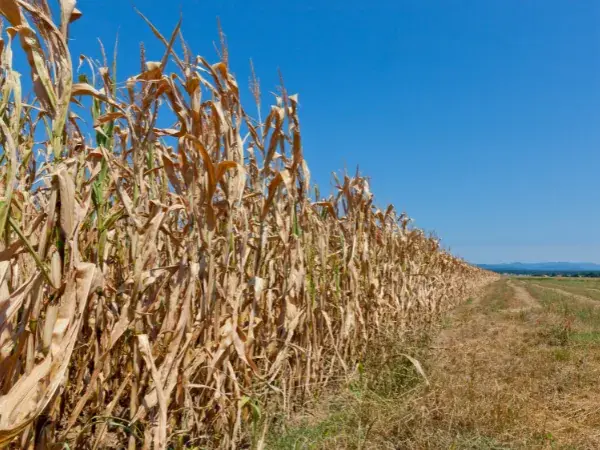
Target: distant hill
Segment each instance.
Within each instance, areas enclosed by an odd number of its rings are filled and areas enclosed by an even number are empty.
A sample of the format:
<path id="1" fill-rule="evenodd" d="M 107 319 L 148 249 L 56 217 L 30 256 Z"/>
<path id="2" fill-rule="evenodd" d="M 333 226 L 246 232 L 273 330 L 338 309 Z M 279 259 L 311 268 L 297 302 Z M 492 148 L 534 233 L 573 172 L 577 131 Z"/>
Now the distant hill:
<path id="1" fill-rule="evenodd" d="M 600 264 L 585 262 L 552 262 L 530 263 L 513 262 L 515 263 L 497 264 L 478 264 L 479 267 L 496 272 L 557 272 L 600 272 Z"/>

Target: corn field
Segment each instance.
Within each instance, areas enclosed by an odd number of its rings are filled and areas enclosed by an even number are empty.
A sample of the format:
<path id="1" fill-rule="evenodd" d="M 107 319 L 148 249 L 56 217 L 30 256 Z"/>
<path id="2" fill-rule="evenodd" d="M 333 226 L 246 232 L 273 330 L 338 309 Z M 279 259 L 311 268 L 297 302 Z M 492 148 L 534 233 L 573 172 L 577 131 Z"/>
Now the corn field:
<path id="1" fill-rule="evenodd" d="M 178 26 L 165 37 L 148 22 L 165 52 L 148 61 L 142 50 L 140 73 L 117 83 L 114 65 L 83 56 L 74 62 L 68 48 L 68 24 L 81 16 L 73 0 L 60 0 L 55 12 L 45 1 L 0 0 L 4 26 L 1 31 L 0 166 L 0 447 L 23 448 L 238 448 L 248 444 L 246 432 L 266 398 L 290 412 L 298 398 L 308 398 L 331 380 L 349 372 L 386 329 L 406 329 L 429 320 L 467 296 L 493 276 L 443 252 L 437 240 L 412 227 L 407 216 L 376 208 L 367 180 L 359 175 L 335 178 L 335 191 L 324 199 L 310 181 L 310 173 L 303 155 L 297 95 L 289 95 L 283 85 L 266 117 L 261 120 L 258 79 L 249 86 L 256 101 L 256 119 L 250 116 L 240 102 L 239 86 L 230 70 L 225 46 L 214 64 L 190 52 Z M 26 54 L 27 67 L 13 67 L 13 48 Z"/>

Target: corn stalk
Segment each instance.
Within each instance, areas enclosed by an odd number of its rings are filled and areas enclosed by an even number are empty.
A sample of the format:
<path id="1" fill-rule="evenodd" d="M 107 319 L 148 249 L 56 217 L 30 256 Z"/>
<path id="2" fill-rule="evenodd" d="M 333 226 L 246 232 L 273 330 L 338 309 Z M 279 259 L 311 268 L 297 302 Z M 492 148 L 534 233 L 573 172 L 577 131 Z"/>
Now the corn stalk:
<path id="1" fill-rule="evenodd" d="M 198 445 L 238 449 L 257 415 L 258 406 L 270 401 L 286 412 L 335 377 L 351 371 L 383 332 L 393 327 L 402 330 L 433 319 L 494 277 L 441 250 L 437 240 L 410 226 L 408 217 L 396 214 L 393 207 L 378 210 L 365 177 L 343 175 L 329 198 L 312 198 L 309 169 L 303 155 L 297 97 L 282 89 L 264 120 L 254 120 L 241 105 L 239 87 L 225 59 L 212 64 L 200 56 L 192 57 L 177 26 L 168 38 L 150 24 L 165 50 L 155 62 L 142 59 L 144 70 L 118 85 L 115 67 L 99 66 L 89 59 L 76 83 L 67 41 L 69 23 L 80 16 L 73 0 L 60 0 L 60 18 L 55 22 L 46 1 L 0 0 L 0 13 L 8 23 L 0 42 L 2 71 L 0 75 L 0 271 L 0 446 L 19 448 L 187 448 Z M 12 48 L 18 40 L 29 62 L 22 74 L 12 67 Z M 26 104 L 21 99 L 21 76 L 30 75 L 35 99 Z M 185 53 L 179 57 L 172 48 L 179 38 Z M 254 81 L 252 94 L 261 98 Z"/>

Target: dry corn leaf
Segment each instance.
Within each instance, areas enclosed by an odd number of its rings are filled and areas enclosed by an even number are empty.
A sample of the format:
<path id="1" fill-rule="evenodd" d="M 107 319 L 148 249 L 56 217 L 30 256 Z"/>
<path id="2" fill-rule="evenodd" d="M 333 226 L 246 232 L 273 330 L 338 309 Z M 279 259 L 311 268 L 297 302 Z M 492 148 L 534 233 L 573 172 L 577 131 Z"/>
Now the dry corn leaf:
<path id="1" fill-rule="evenodd" d="M 67 25 L 80 16 L 73 0 L 60 0 L 60 24 L 54 24 L 47 1 L 0 0 L 0 14 L 12 24 L 0 38 L 1 63 L 5 76 L 0 78 L 0 146 L 7 153 L 0 163 L 0 360 L 0 446 L 15 438 L 33 448 L 63 447 L 167 448 L 187 443 L 203 447 L 238 448 L 248 434 L 248 405 L 275 405 L 288 414 L 299 400 L 341 374 L 391 329 L 403 330 L 447 309 L 495 277 L 441 250 L 439 242 L 412 226 L 407 216 L 376 209 L 367 179 L 359 174 L 335 177 L 334 191 L 324 196 L 310 184 L 310 173 L 304 157 L 297 95 L 288 95 L 284 86 L 265 119 L 250 117 L 242 104 L 237 81 L 230 71 L 226 55 L 214 64 L 191 54 L 177 24 L 168 41 L 151 23 L 150 28 L 165 47 L 159 62 L 148 61 L 143 51 L 140 60 L 143 70 L 119 81 L 102 48 L 102 67 L 89 63 L 90 82 L 74 83 Z M 18 73 L 31 72 L 34 98 L 25 105 Z M 18 35 L 27 59 L 13 62 L 11 41 Z M 425 379 L 419 362 L 403 354 Z M 181 39 L 182 58 L 175 52 L 177 36 Z M 177 63 L 173 71 L 167 71 L 170 58 Z M 92 102 L 79 101 L 80 96 L 92 96 Z M 95 124 L 90 137 L 86 124 Z"/>

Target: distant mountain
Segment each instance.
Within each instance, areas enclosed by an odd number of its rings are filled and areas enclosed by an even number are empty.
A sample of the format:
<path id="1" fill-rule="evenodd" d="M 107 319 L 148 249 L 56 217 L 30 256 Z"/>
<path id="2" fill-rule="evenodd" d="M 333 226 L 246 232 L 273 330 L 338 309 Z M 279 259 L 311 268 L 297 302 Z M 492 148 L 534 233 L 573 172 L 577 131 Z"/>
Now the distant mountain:
<path id="1" fill-rule="evenodd" d="M 515 263 L 497 264 L 478 264 L 479 267 L 489 270 L 496 271 L 515 271 L 558 272 L 575 272 L 596 271 L 600 271 L 600 264 L 585 262 L 551 262 L 529 263 L 513 262 Z"/>

